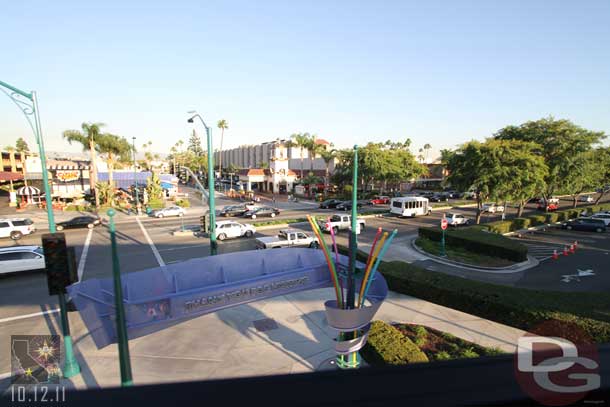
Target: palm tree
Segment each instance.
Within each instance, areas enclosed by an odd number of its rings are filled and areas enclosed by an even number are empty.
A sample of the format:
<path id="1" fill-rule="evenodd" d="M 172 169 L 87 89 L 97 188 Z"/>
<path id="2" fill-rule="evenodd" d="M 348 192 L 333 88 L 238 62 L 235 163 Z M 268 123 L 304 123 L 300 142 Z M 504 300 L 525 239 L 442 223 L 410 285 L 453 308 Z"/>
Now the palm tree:
<path id="1" fill-rule="evenodd" d="M 292 145 L 296 147 L 299 147 L 300 151 L 301 171 L 300 177 L 302 181 L 304 177 L 303 172 L 303 159 L 304 161 L 303 153 L 303 149 L 307 148 L 311 139 L 310 133 L 296 133 L 291 135 Z"/>
<path id="2" fill-rule="evenodd" d="M 313 135 L 310 140 L 307 146 L 308 153 L 310 161 L 310 171 L 313 172 L 314 168 L 314 161 L 317 155 L 321 153 L 321 152 L 325 150 L 325 148 L 323 145 L 316 143 L 316 137 L 317 136 Z"/>
<path id="3" fill-rule="evenodd" d="M 431 145 L 428 143 L 426 143 L 423 147 L 423 148 L 425 151 L 425 159 L 426 163 L 428 159 L 428 155 L 430 148 L 431 150 Z"/>
<path id="4" fill-rule="evenodd" d="M 83 151 L 89 150 L 91 158 L 90 183 L 91 190 L 94 193 L 96 209 L 99 208 L 99 197 L 96 189 L 97 179 L 96 154 L 96 147 L 98 139 L 101 134 L 100 129 L 106 125 L 102 123 L 82 123 L 81 127 L 82 131 L 76 130 L 67 130 L 63 132 L 63 136 L 69 143 L 76 142 L 80 143 L 83 147 Z"/>
<path id="5" fill-rule="evenodd" d="M 326 196 L 329 184 L 329 170 L 330 162 L 336 160 L 334 159 L 338 156 L 337 155 L 335 148 L 330 150 L 325 150 L 320 153 L 321 158 L 323 159 L 326 165 L 325 182 L 325 188 L 324 192 Z"/>
<path id="6" fill-rule="evenodd" d="M 116 161 L 129 162 L 132 149 L 131 144 L 123 137 L 111 134 L 105 133 L 98 138 L 97 149 L 99 153 L 106 154 L 106 159 L 108 167 L 108 182 L 111 190 L 114 191 L 114 187 L 113 172 Z M 114 205 L 114 195 L 111 191 L 110 198 L 111 205 Z"/>
<path id="7" fill-rule="evenodd" d="M 223 144 L 224 130 L 229 128 L 228 125 L 227 121 L 224 119 L 218 121 L 217 125 L 219 129 L 221 129 L 220 149 L 219 152 L 219 173 L 221 180 L 222 178 L 222 152 Z"/>

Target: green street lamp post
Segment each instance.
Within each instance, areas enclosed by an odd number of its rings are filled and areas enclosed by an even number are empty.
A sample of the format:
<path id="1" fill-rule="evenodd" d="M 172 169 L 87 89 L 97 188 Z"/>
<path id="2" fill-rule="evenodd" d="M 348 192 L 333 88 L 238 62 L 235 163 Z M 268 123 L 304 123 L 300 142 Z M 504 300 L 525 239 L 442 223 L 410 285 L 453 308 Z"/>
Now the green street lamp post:
<path id="1" fill-rule="evenodd" d="M 133 156 L 134 174 L 134 187 L 136 199 L 136 213 L 138 213 L 137 208 L 139 204 L 139 196 L 137 179 L 136 168 L 136 164 L 135 145 L 135 141 L 136 137 L 132 137 L 132 152 Z"/>
<path id="2" fill-rule="evenodd" d="M 37 97 L 36 92 L 25 92 L 0 80 L 0 90 L 6 94 L 17 106 L 24 114 L 35 136 L 39 151 L 45 196 L 49 229 L 51 233 L 56 233 L 56 227 L 53 212 L 51 190 L 49 183 L 46 161 L 46 156 L 42 134 Z M 62 369 L 64 377 L 69 378 L 74 376 L 80 373 L 80 368 L 74 354 L 72 340 L 70 331 L 66 300 L 64 292 L 57 295 L 60 308 L 62 332 L 64 339 L 65 358 L 64 365 Z"/>
<path id="3" fill-rule="evenodd" d="M 213 159 L 212 136 L 211 128 L 207 126 L 202 118 L 198 113 L 192 111 L 188 114 L 195 114 L 188 119 L 188 123 L 194 123 L 194 118 L 197 117 L 201 122 L 206 130 L 207 139 L 208 179 L 208 194 L 209 216 L 209 227 L 210 249 L 210 255 L 217 255 L 217 244 L 215 231 L 216 227 L 215 218 L 215 196 L 214 173 Z"/>

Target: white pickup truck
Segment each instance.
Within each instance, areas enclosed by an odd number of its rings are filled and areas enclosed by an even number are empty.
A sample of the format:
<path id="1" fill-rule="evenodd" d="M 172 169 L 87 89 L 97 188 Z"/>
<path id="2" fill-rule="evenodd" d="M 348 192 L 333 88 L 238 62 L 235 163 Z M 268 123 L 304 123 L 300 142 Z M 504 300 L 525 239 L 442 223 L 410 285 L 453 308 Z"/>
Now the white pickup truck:
<path id="1" fill-rule="evenodd" d="M 317 240 L 309 236 L 305 233 L 299 230 L 289 229 L 284 229 L 279 231 L 278 236 L 262 237 L 256 239 L 256 249 L 273 249 L 287 247 L 304 247 L 317 248 L 318 244 Z"/>
<path id="2" fill-rule="evenodd" d="M 342 214 L 333 214 L 329 220 L 318 220 L 318 223 L 322 231 L 329 232 L 333 230 L 334 234 L 336 234 L 341 230 L 349 230 L 351 227 L 351 216 Z M 357 218 L 357 228 L 356 233 L 358 233 L 365 228 L 365 220 L 361 218 Z"/>

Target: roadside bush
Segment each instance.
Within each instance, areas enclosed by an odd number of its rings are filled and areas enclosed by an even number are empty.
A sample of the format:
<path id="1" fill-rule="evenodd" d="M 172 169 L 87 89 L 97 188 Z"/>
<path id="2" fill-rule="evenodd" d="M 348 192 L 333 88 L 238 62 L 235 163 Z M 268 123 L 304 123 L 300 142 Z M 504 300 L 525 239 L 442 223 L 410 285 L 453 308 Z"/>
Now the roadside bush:
<path id="1" fill-rule="evenodd" d="M 148 206 L 153 209 L 161 209 L 165 207 L 165 205 L 162 199 L 152 199 L 148 201 Z"/>
<path id="2" fill-rule="evenodd" d="M 507 233 L 511 231 L 512 221 L 494 221 L 496 222 L 492 222 L 485 224 L 486 228 L 491 232 L 501 234 Z"/>
<path id="3" fill-rule="evenodd" d="M 558 214 L 555 212 L 550 212 L 545 215 L 545 222 L 550 224 L 558 222 Z"/>
<path id="4" fill-rule="evenodd" d="M 64 208 L 65 211 L 89 211 L 91 210 L 91 206 L 87 205 L 69 205 Z"/>
<path id="5" fill-rule="evenodd" d="M 175 203 L 176 205 L 181 207 L 184 208 L 189 208 L 190 206 L 190 201 L 187 199 L 179 199 L 175 201 Z"/>
<path id="6" fill-rule="evenodd" d="M 546 215 L 534 215 L 529 217 L 530 222 L 531 226 L 536 226 L 546 224 Z"/>
<path id="7" fill-rule="evenodd" d="M 380 270 L 388 284 L 390 290 L 415 297 L 521 329 L 527 330 L 547 320 L 555 320 L 576 325 L 582 329 L 597 343 L 604 343 L 610 341 L 610 294 L 601 292 L 594 294 L 586 293 L 543 291 L 496 285 L 461 278 L 423 269 L 412 264 L 395 261 L 381 263 Z"/>
<path id="8" fill-rule="evenodd" d="M 394 327 L 382 321 L 373 321 L 371 327 L 366 345 L 361 349 L 361 354 L 367 362 L 373 366 L 398 365 L 402 365 L 412 363 L 425 362 L 429 361 L 425 353 L 420 350 L 416 344 L 402 334 Z"/>
<path id="9" fill-rule="evenodd" d="M 512 230 L 514 231 L 518 230 L 525 229 L 531 226 L 531 220 L 528 218 L 516 218 L 512 221 L 513 225 Z"/>
<path id="10" fill-rule="evenodd" d="M 451 245 L 462 248 L 475 253 L 486 254 L 486 255 L 493 254 L 493 256 L 519 262 L 527 260 L 527 247 L 516 241 L 507 238 L 499 234 L 468 227 L 460 230 L 455 230 L 447 231 L 445 237 L 447 245 Z M 436 228 L 419 228 L 419 236 L 435 241 L 441 241 L 442 232 Z"/>

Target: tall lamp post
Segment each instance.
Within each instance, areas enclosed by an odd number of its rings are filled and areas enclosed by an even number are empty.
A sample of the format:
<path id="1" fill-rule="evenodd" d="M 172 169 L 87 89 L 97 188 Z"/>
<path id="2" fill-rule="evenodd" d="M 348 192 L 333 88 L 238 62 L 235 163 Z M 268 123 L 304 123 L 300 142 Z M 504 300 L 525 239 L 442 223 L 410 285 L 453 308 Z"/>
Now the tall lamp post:
<path id="1" fill-rule="evenodd" d="M 136 168 L 136 162 L 135 145 L 135 141 L 136 137 L 132 137 L 132 151 L 133 155 L 134 177 L 134 185 L 136 200 L 136 209 L 139 204 L 139 196 L 137 179 Z"/>
<path id="2" fill-rule="evenodd" d="M 29 124 L 33 131 L 39 150 L 45 197 L 49 227 L 50 233 L 56 233 L 56 226 L 53 212 L 51 191 L 49 184 L 46 161 L 46 156 L 41 128 L 37 96 L 35 91 L 28 93 L 12 86 L 0 80 L 0 90 L 6 94 L 17 106 L 24 114 Z M 60 309 L 62 333 L 64 337 L 65 361 L 64 359 L 63 373 L 64 377 L 72 377 L 80 373 L 80 368 L 74 355 L 67 311 L 66 297 L 64 293 L 58 293 L 58 300 Z"/>
<path id="3" fill-rule="evenodd" d="M 210 255 L 217 255 L 217 244 L 215 231 L 216 227 L 215 218 L 215 196 L 214 173 L 213 159 L 212 136 L 211 128 L 208 127 L 200 115 L 194 111 L 190 111 L 188 113 L 194 115 L 187 120 L 188 123 L 194 123 L 194 118 L 197 117 L 201 122 L 206 130 L 207 139 L 208 171 L 208 194 L 209 216 L 209 227 L 210 249 Z"/>

